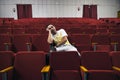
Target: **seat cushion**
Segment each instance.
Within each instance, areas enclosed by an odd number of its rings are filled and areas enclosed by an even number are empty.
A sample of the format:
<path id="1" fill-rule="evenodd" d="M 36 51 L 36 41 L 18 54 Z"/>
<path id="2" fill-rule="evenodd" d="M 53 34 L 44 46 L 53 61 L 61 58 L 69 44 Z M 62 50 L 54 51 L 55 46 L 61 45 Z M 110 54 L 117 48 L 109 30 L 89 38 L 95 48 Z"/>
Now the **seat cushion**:
<path id="1" fill-rule="evenodd" d="M 110 70 L 89 70 L 88 75 L 88 79 L 91 80 L 117 80 L 117 76 L 114 71 Z"/>
<path id="2" fill-rule="evenodd" d="M 79 72 L 76 70 L 55 70 L 52 76 L 55 76 L 51 79 L 54 80 L 81 80 L 80 76 L 80 72 Z"/>

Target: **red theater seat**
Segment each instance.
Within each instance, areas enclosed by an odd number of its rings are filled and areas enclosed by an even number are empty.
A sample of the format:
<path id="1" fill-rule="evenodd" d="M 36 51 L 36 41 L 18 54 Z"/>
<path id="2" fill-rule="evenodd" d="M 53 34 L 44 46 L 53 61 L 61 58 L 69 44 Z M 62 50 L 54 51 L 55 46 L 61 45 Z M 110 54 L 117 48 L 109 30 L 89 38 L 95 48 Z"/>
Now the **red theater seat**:
<path id="1" fill-rule="evenodd" d="M 110 53 L 110 54 L 112 58 L 112 62 L 114 70 L 116 70 L 117 75 L 118 73 L 119 79 L 120 80 L 120 51 L 113 51 L 111 52 Z"/>
<path id="2" fill-rule="evenodd" d="M 28 34 L 29 35 L 23 34 L 19 34 L 17 35 L 13 35 L 12 38 L 12 44 L 13 44 L 12 48 L 14 52 L 23 51 L 31 51 L 31 46 L 30 35 Z"/>
<path id="3" fill-rule="evenodd" d="M 7 51 L 11 50 L 11 36 L 7 34 L 0 34 L 0 51 Z"/>
<path id="4" fill-rule="evenodd" d="M 103 52 L 89 51 L 84 51 L 83 53 L 82 51 L 81 60 L 81 66 L 82 64 L 81 68 L 82 72 L 82 76 L 83 80 L 118 80 L 117 77 L 117 75 L 115 73 L 112 68 L 112 64 L 111 59 L 108 53 L 107 52 Z"/>
<path id="5" fill-rule="evenodd" d="M 82 52 L 80 51 L 84 51 L 88 50 L 86 51 L 91 50 L 91 35 L 85 34 L 74 34 L 72 35 L 71 35 L 68 37 L 71 43 L 72 44 L 78 48 L 78 51 Z"/>
<path id="6" fill-rule="evenodd" d="M 15 34 L 25 34 L 25 29 L 23 28 L 13 28 L 12 31 L 13 36 Z"/>
<path id="7" fill-rule="evenodd" d="M 5 71 L 8 71 L 12 69 L 14 69 L 13 75 L 14 74 L 13 78 L 15 78 L 12 80 L 42 80 L 42 76 L 40 72 L 43 67 L 45 64 L 45 53 L 40 51 L 35 52 L 33 51 L 34 52 L 23 51 L 19 52 L 15 55 L 14 66 L 12 66 L 12 68 L 8 70 Z M 2 80 L 7 80 L 5 78 Z"/>
<path id="8" fill-rule="evenodd" d="M 33 27 L 35 28 L 26 28 L 25 31 L 27 34 L 41 34 L 42 29 L 40 27 L 38 28 Z"/>
<path id="9" fill-rule="evenodd" d="M 50 47 L 48 43 L 47 44 L 47 39 L 48 35 L 43 35 L 45 34 L 41 35 L 37 35 L 39 34 L 35 35 L 32 35 L 32 50 L 35 51 L 42 51 L 49 52 L 50 48 L 48 47 Z"/>
<path id="10" fill-rule="evenodd" d="M 49 69 L 50 71 L 49 70 L 51 77 L 50 75 L 50 80 L 81 80 L 80 67 L 80 57 L 79 57 L 77 52 L 76 52 L 70 51 L 72 52 L 52 52 L 50 55 L 50 65 Z"/>
<path id="11" fill-rule="evenodd" d="M 2 78 L 5 78 L 9 80 L 12 80 L 12 70 L 7 73 L 6 72 L 7 69 L 13 68 L 11 66 L 13 66 L 13 59 L 14 59 L 14 55 L 13 52 L 10 51 L 0 51 L 0 80 L 3 80 Z M 8 74 L 8 77 L 7 77 Z M 6 68 L 6 70 L 5 69 Z M 4 70 L 3 70 L 4 69 Z M 7 74 L 7 75 L 6 74 Z"/>
<path id="12" fill-rule="evenodd" d="M 11 34 L 11 28 L 0 28 L 0 34 Z"/>
<path id="13" fill-rule="evenodd" d="M 93 46 L 93 50 L 96 51 L 110 51 L 111 49 L 110 43 L 110 39 L 108 34 L 95 34 L 94 36 L 93 34 L 91 41 Z"/>
<path id="14" fill-rule="evenodd" d="M 120 34 L 120 28 L 116 28 L 112 29 L 109 29 L 109 33 L 112 34 Z"/>
<path id="15" fill-rule="evenodd" d="M 120 51 L 120 34 L 111 34 L 110 36 L 110 40 L 113 52 L 114 51 Z"/>

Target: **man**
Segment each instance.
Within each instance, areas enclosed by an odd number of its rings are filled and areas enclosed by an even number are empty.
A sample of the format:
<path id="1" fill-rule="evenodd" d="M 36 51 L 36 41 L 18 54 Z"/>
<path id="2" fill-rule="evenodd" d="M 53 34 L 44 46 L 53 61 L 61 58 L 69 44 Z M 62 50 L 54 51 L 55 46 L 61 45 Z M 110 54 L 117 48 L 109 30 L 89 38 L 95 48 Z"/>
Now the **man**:
<path id="1" fill-rule="evenodd" d="M 53 46 L 52 50 L 54 47 L 55 51 L 77 51 L 79 56 L 80 56 L 80 54 L 74 46 L 72 46 L 68 40 L 67 36 L 68 38 L 68 36 L 64 29 L 61 29 L 57 31 L 55 27 L 56 26 L 54 26 L 50 24 L 46 29 L 49 33 L 48 35 L 48 39 L 47 40 L 49 44 L 56 44 L 54 45 Z"/>

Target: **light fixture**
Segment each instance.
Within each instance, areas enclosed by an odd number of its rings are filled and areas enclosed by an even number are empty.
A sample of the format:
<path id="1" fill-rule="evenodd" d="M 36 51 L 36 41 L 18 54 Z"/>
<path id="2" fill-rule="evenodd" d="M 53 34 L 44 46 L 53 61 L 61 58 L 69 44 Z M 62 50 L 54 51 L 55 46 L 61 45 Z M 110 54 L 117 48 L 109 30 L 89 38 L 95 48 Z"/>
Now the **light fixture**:
<path id="1" fill-rule="evenodd" d="M 13 10 L 14 13 L 16 11 L 14 7 Z"/>

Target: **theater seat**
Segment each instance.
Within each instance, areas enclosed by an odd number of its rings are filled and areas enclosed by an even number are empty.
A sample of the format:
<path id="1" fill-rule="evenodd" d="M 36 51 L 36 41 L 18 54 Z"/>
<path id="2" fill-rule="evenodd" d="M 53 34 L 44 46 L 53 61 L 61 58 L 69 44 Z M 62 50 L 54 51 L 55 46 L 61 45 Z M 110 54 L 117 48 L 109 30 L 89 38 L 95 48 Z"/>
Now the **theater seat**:
<path id="1" fill-rule="evenodd" d="M 120 80 L 120 51 L 112 51 L 111 53 L 110 51 L 111 58 L 112 56 L 112 61 L 113 67 L 117 74 L 118 74 L 119 80 Z"/>
<path id="2" fill-rule="evenodd" d="M 12 49 L 14 52 L 23 51 L 31 51 L 31 43 L 30 36 L 32 35 L 26 34 L 15 34 L 17 35 L 13 35 L 12 38 Z"/>
<path id="3" fill-rule="evenodd" d="M 10 51 L 11 49 L 11 39 L 10 35 L 6 34 L 0 34 L 0 51 Z"/>
<path id="4" fill-rule="evenodd" d="M 42 80 L 42 76 L 40 72 L 43 67 L 45 64 L 45 53 L 41 51 L 35 51 L 37 52 L 33 51 L 30 52 L 26 51 L 20 51 L 22 52 L 18 52 L 15 56 L 14 66 L 12 66 L 12 69 L 14 69 L 14 78 L 13 76 L 14 80 Z M 8 71 L 10 70 L 6 70 L 6 72 Z M 6 80 L 5 78 L 4 80 Z"/>
<path id="5" fill-rule="evenodd" d="M 14 59 L 14 55 L 13 52 L 10 51 L 0 51 L 0 80 L 3 80 L 2 78 L 5 78 L 5 79 L 12 80 L 12 70 L 11 71 L 9 71 L 7 75 L 8 75 L 8 79 L 5 72 L 8 69 L 12 68 L 10 66 L 13 66 L 13 59 Z M 6 70 L 5 69 L 6 68 Z M 3 70 L 4 69 L 4 70 Z"/>
<path id="6" fill-rule="evenodd" d="M 73 34 L 68 37 L 71 43 L 72 44 L 77 47 L 77 48 L 79 52 L 84 51 L 90 51 L 91 49 L 91 35 L 87 34 Z"/>
<path id="7" fill-rule="evenodd" d="M 85 80 L 118 80 L 117 77 L 117 76 L 113 70 L 112 67 L 111 59 L 108 53 L 106 52 L 91 51 L 84 51 L 83 53 L 82 51 L 81 59 L 81 63 L 82 67 L 81 65 L 82 79 Z"/>
<path id="8" fill-rule="evenodd" d="M 94 34 L 91 40 L 94 52 L 95 51 L 111 51 L 110 39 L 108 34 Z"/>
<path id="9" fill-rule="evenodd" d="M 76 52 L 70 51 L 72 52 L 52 52 L 50 55 L 50 64 L 49 68 L 48 73 L 50 72 L 50 80 L 81 80 L 80 67 L 80 57 L 79 57 L 77 52 Z M 42 72 L 44 72 L 43 70 Z"/>
<path id="10" fill-rule="evenodd" d="M 36 34 L 32 36 L 32 50 L 35 51 L 40 51 L 49 52 L 50 48 L 49 49 L 49 44 L 47 43 L 47 39 L 48 35 L 42 35 Z"/>
<path id="11" fill-rule="evenodd" d="M 114 51 L 120 51 L 120 34 L 111 34 L 110 36 L 110 40 L 113 52 Z"/>

